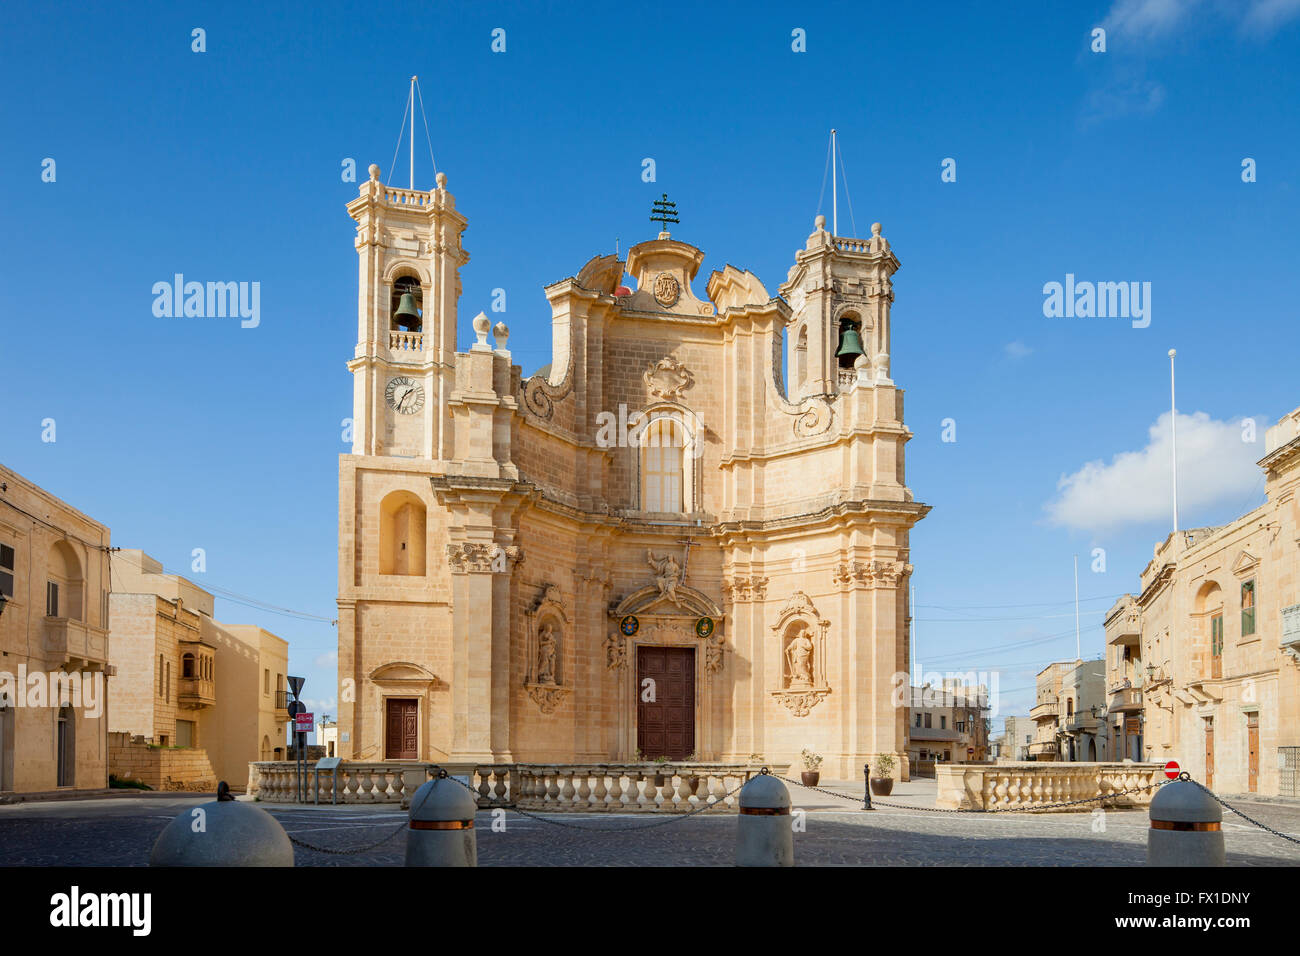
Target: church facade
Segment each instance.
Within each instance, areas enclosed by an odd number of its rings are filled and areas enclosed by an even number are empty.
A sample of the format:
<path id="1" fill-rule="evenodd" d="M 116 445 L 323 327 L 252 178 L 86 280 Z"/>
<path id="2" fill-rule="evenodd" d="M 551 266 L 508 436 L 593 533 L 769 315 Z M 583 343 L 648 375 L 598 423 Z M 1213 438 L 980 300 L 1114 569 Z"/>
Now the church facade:
<path id="1" fill-rule="evenodd" d="M 892 277 L 899 264 L 877 223 L 869 240 L 833 237 L 820 217 L 774 297 L 752 273 L 728 266 L 697 282 L 705 253 L 665 232 L 618 255 L 598 256 L 544 291 L 551 307 L 552 362 L 526 379 L 510 357 L 508 328 L 478 313 L 469 350 L 456 351 L 460 268 L 470 259 L 460 240 L 467 225 L 441 175 L 431 192 L 386 187 L 375 165 L 347 211 L 356 220 L 359 285 L 352 452 L 339 457 L 339 754 L 347 759 L 566 763 L 674 759 L 790 764 L 806 749 L 824 756 L 823 774 L 857 777 L 864 762 L 889 753 L 906 775 L 909 532 L 929 508 L 914 500 L 905 480 L 903 394 L 888 376 Z"/>

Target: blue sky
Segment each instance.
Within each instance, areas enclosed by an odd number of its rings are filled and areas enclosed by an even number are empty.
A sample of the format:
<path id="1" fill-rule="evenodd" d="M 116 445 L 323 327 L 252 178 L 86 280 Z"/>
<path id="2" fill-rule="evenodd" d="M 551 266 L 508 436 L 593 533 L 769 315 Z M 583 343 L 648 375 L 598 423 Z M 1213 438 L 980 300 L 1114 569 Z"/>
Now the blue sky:
<path id="1" fill-rule="evenodd" d="M 903 265 L 895 279 L 892 373 L 907 395 L 909 485 L 934 510 L 913 535 L 918 644 L 924 669 L 998 671 L 1003 712 L 1024 712 L 1041 666 L 1074 655 L 1071 556 L 1079 554 L 1084 656 L 1102 652 L 1101 611 L 1135 583 L 1168 523 L 1167 468 L 1157 424 L 1169 401 L 1167 349 L 1178 348 L 1179 412 L 1204 414 L 1179 423 L 1182 524 L 1221 523 L 1262 502 L 1263 427 L 1300 404 L 1295 357 L 1300 1 L 1123 0 L 1113 3 L 974 5 L 657 5 L 652 13 L 600 4 L 197 5 L 0 7 L 0 129 L 6 229 L 0 231 L 0 460 L 110 526 L 115 545 L 141 548 L 205 586 L 328 619 L 335 615 L 339 422 L 351 414 L 350 358 L 355 336 L 356 262 L 341 163 L 391 165 L 410 74 L 420 74 L 436 160 L 469 223 L 460 337 L 497 287 L 506 288 L 512 350 L 527 374 L 549 359 L 549 313 L 541 287 L 576 271 L 591 257 L 653 236 L 648 206 L 664 191 L 680 205 L 675 235 L 707 251 L 702 275 L 729 262 L 755 272 L 774 293 L 817 215 L 829 128 L 839 128 L 849 193 L 840 192 L 840 233 L 864 235 L 879 220 Z M 333 711 L 335 631 L 330 624 L 219 599 L 220 619 L 262 625 L 285 637 L 317 711 Z M 179 272 L 192 279 L 261 282 L 261 322 L 154 317 L 151 287 Z M 1138 330 L 1126 319 L 1045 318 L 1043 286 L 1071 273 L 1080 280 L 1151 282 L 1151 324 Z M 417 129 L 416 186 L 432 184 L 427 145 Z M 1257 445 L 1236 438 L 1243 415 L 1259 420 Z M 1106 574 L 1089 570 L 1094 547 L 1106 548 Z M 1094 27 L 1106 28 L 1106 53 L 1090 51 Z M 957 182 L 940 182 L 943 159 L 956 159 Z M 207 572 L 190 571 L 192 549 L 205 549 Z M 206 53 L 191 52 L 193 28 L 206 30 Z M 492 29 L 506 30 L 506 52 L 491 52 Z M 657 182 L 641 181 L 643 158 L 655 159 Z M 1242 182 L 1242 159 L 1256 161 L 1257 182 Z M 940 441 L 945 418 L 956 420 L 956 442 Z M 45 418 L 56 420 L 56 442 L 41 441 Z M 806 31 L 806 52 L 792 51 L 792 30 Z M 43 159 L 55 159 L 55 182 L 42 182 Z M 393 182 L 405 184 L 405 145 Z"/>

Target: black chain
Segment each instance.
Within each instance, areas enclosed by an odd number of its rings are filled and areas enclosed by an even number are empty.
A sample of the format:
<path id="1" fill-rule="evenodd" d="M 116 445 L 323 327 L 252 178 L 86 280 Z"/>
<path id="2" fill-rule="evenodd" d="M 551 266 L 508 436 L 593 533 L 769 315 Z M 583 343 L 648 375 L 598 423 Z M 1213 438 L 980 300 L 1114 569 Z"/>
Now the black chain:
<path id="1" fill-rule="evenodd" d="M 392 840 L 398 833 L 407 828 L 408 824 L 406 820 L 386 836 L 376 842 L 363 846 L 340 849 L 318 846 L 299 839 L 291 834 L 286 833 L 293 844 L 318 852 L 334 855 L 350 855 L 368 851 Z"/>
<path id="2" fill-rule="evenodd" d="M 1207 787 L 1198 781 L 1191 779 L 1189 774 L 1185 772 L 1178 779 L 1193 783 L 1208 794 L 1223 807 L 1242 819 L 1271 834 L 1292 843 L 1300 844 L 1300 840 L 1270 827 L 1248 816 L 1219 797 Z"/>
<path id="3" fill-rule="evenodd" d="M 600 832 L 626 832 L 649 829 L 676 823 L 707 811 L 723 807 L 726 799 L 739 792 L 745 784 L 743 783 L 711 804 L 704 804 L 697 808 L 684 813 L 674 813 L 664 819 L 641 825 L 613 827 L 595 826 L 587 826 L 555 820 L 517 807 L 511 808 L 522 816 L 559 827 L 583 831 Z M 454 777 L 448 777 L 464 787 L 477 797 L 478 793 L 473 787 Z"/>
<path id="4" fill-rule="evenodd" d="M 969 813 L 982 814 L 1024 812 L 1034 812 L 1099 802 L 1115 797 L 1157 789 L 1172 781 L 1164 780 L 1150 785 L 1123 790 L 1084 799 L 1047 804 L 1040 804 L 1015 807 L 985 809 L 979 808 L 958 808 L 954 809 L 910 806 L 883 802 L 873 799 L 871 805 L 886 808 L 941 813 Z M 861 803 L 863 798 L 838 793 L 818 787 L 810 787 L 790 778 L 778 777 L 783 781 L 856 803 Z"/>

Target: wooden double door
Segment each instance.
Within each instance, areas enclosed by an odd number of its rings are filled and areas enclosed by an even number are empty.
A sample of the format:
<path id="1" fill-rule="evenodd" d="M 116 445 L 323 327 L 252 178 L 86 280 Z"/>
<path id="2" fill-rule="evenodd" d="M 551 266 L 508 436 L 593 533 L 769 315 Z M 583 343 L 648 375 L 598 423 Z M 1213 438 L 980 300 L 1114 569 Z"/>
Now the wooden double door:
<path id="1" fill-rule="evenodd" d="M 417 698 L 387 698 L 385 702 L 385 740 L 384 751 L 386 760 L 416 760 L 419 756 L 419 729 L 418 725 L 419 703 Z"/>
<path id="2" fill-rule="evenodd" d="M 695 648 L 642 646 L 637 648 L 636 660 L 637 664 L 637 747 L 646 761 L 664 757 L 674 760 L 684 760 L 695 752 Z"/>

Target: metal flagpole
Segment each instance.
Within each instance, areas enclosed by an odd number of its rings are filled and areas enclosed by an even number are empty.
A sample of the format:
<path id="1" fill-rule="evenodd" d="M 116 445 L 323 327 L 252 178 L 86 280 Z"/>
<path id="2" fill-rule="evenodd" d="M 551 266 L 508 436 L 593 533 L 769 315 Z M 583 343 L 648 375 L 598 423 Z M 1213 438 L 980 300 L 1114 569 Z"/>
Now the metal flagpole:
<path id="1" fill-rule="evenodd" d="M 1172 467 L 1173 519 L 1173 531 L 1176 536 L 1178 532 L 1178 499 L 1177 476 L 1176 425 L 1176 409 L 1174 364 L 1176 349 L 1169 349 L 1168 354 L 1170 361 L 1171 409 L 1171 445 Z"/>
<path id="2" fill-rule="evenodd" d="M 1080 629 L 1079 616 L 1078 573 L 1078 567 L 1077 554 L 1074 557 L 1074 583 L 1075 605 L 1076 631 L 1076 660 L 1081 659 Z"/>
<path id="3" fill-rule="evenodd" d="M 414 128 L 415 86 L 417 76 L 411 76 L 411 114 L 410 112 L 411 125 L 409 159 L 409 188 L 414 191 L 414 161 L 413 157 L 414 153 Z"/>
<path id="4" fill-rule="evenodd" d="M 832 141 L 831 159 L 832 173 L 833 205 L 832 228 L 832 235 L 838 235 L 837 202 L 837 189 L 836 166 L 837 157 L 836 130 L 831 129 Z"/>

